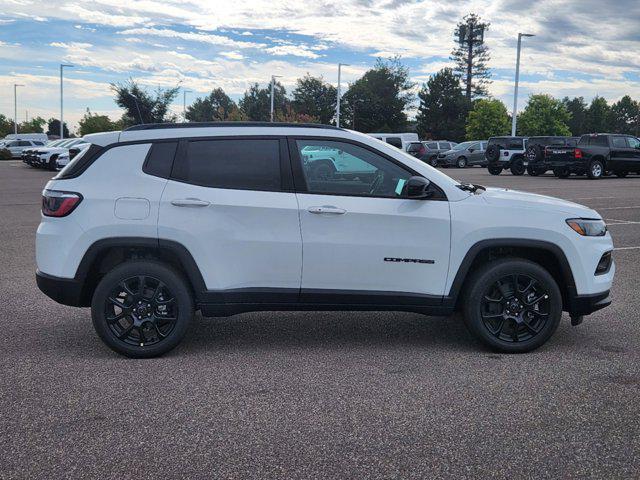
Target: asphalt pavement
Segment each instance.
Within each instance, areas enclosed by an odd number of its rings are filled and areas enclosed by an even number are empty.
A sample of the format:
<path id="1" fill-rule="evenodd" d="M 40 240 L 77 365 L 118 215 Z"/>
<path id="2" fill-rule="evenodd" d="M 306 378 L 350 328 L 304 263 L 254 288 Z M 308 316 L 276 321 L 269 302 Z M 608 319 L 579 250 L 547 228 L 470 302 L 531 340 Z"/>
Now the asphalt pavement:
<path id="1" fill-rule="evenodd" d="M 130 360 L 117 355 L 103 345 L 92 329 L 89 310 L 60 306 L 39 292 L 35 283 L 34 235 L 39 221 L 40 193 L 51 173 L 32 169 L 19 162 L 3 161 L 0 170 L 0 478 L 232 478 L 341 479 L 386 478 L 640 478 L 640 285 L 640 177 L 592 181 L 582 178 L 491 176 L 482 168 L 444 170 L 451 176 L 482 185 L 502 186 L 565 198 L 594 207 L 607 219 L 616 247 L 617 273 L 612 294 L 614 303 L 573 328 L 566 314 L 555 336 L 541 349 L 525 355 L 499 355 L 486 350 L 472 339 L 457 316 L 445 318 L 406 313 L 265 312 L 213 319 L 198 317 L 181 345 L 165 357 L 149 360 Z"/>

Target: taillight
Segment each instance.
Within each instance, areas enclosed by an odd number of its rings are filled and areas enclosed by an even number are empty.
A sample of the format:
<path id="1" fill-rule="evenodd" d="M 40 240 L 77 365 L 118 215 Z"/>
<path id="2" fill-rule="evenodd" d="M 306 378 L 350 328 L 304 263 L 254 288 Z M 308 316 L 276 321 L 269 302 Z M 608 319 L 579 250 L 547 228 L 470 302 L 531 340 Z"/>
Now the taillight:
<path id="1" fill-rule="evenodd" d="M 70 214 L 80 203 L 83 197 L 79 193 L 50 190 L 44 190 L 42 197 L 42 211 L 43 215 L 53 217 L 63 217 Z"/>
<path id="2" fill-rule="evenodd" d="M 574 151 L 574 158 L 579 159 L 583 158 L 583 153 L 579 148 L 575 148 Z"/>

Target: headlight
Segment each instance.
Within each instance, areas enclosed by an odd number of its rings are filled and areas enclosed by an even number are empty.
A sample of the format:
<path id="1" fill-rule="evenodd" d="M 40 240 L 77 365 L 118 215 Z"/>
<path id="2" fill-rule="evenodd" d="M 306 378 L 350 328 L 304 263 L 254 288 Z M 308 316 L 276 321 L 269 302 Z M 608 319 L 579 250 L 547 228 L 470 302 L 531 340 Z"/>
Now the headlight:
<path id="1" fill-rule="evenodd" d="M 607 226 L 603 220 L 585 219 L 576 218 L 578 219 L 567 219 L 566 221 L 570 228 L 572 228 L 574 231 L 583 236 L 604 236 L 607 231 Z"/>

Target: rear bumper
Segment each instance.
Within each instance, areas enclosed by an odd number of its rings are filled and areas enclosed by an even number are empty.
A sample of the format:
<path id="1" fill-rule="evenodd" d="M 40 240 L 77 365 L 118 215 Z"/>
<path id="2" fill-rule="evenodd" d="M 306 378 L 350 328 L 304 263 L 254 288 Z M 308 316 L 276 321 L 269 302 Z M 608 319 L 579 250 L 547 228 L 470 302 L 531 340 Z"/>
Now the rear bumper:
<path id="1" fill-rule="evenodd" d="M 607 291 L 595 294 L 585 295 L 570 295 L 567 299 L 568 305 L 565 306 L 570 315 L 575 316 L 587 315 L 604 308 L 610 305 L 612 301 L 610 296 L 610 292 L 608 289 Z"/>
<path id="2" fill-rule="evenodd" d="M 71 306 L 84 306 L 82 300 L 82 286 L 80 282 L 72 278 L 71 279 L 52 276 L 36 270 L 36 281 L 39 289 L 50 298 L 61 304 Z"/>

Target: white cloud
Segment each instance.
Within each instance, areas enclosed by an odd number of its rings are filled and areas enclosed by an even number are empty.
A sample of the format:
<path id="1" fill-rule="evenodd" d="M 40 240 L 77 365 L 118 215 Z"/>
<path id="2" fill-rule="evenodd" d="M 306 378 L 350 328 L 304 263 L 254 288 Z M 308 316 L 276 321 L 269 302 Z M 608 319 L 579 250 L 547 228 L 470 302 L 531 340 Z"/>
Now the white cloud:
<path id="1" fill-rule="evenodd" d="M 309 58 L 313 59 L 321 57 L 306 46 L 302 45 L 278 45 L 276 46 L 265 49 L 266 52 L 272 55 L 279 56 L 293 56 Z"/>
<path id="2" fill-rule="evenodd" d="M 264 44 L 251 42 L 237 41 L 225 36 L 195 32 L 182 32 L 170 29 L 146 28 L 136 28 L 124 30 L 117 33 L 124 35 L 154 36 L 206 43 L 213 45 L 229 47 L 238 49 L 251 48 L 261 48 L 265 46 Z"/>

